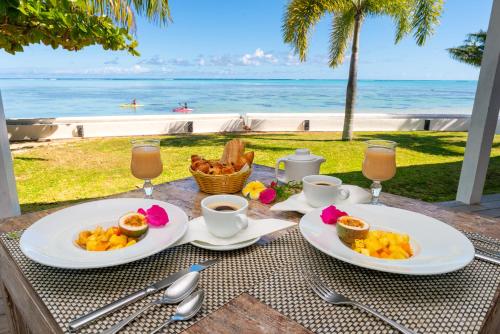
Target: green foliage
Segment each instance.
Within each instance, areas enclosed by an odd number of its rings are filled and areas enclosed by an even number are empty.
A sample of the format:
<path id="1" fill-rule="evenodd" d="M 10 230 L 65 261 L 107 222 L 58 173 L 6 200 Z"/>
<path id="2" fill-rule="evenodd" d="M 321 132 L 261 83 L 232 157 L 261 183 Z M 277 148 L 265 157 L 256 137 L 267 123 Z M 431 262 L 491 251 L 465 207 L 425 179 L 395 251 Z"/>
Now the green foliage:
<path id="1" fill-rule="evenodd" d="M 347 0 L 291 0 L 284 15 L 282 27 L 284 41 L 292 46 L 296 54 L 298 54 L 301 61 L 305 61 L 308 47 L 308 40 L 315 24 L 325 15 L 329 14 L 333 15 L 332 30 L 330 36 L 330 67 L 336 67 L 342 63 L 346 49 L 352 37 L 352 33 L 356 15 L 361 20 L 371 16 L 379 16 L 383 15 L 391 17 L 395 21 L 396 29 L 395 43 L 399 42 L 402 38 L 412 32 L 417 44 L 422 46 L 428 37 L 434 32 L 434 27 L 438 24 L 444 0 L 359 0 L 355 1 Z"/>
<path id="2" fill-rule="evenodd" d="M 161 25 L 167 24 L 171 20 L 168 0 L 0 0 L 0 48 L 11 54 L 23 51 L 23 47 L 31 44 L 42 43 L 54 48 L 61 47 L 65 49 L 75 51 L 87 46 L 99 44 L 106 50 L 124 50 L 133 55 L 139 55 L 136 49 L 138 44 L 130 33 L 135 30 L 135 18 L 134 13 L 145 16 L 150 20 Z"/>
<path id="3" fill-rule="evenodd" d="M 125 50 L 134 55 L 138 55 L 136 49 L 137 43 L 129 33 L 127 28 L 116 26 L 110 17 L 91 15 L 85 1 L 55 0 L 48 1 L 36 0 L 5 0 L 0 3 L 0 48 L 11 54 L 23 51 L 23 47 L 34 43 L 42 43 L 53 48 L 61 47 L 67 50 L 77 51 L 86 46 L 98 44 L 107 50 Z"/>
<path id="4" fill-rule="evenodd" d="M 487 33 L 481 30 L 479 32 L 475 33 L 468 34 L 466 39 L 463 45 L 453 48 L 447 49 L 453 59 L 475 66 L 479 67 L 481 64 Z"/>

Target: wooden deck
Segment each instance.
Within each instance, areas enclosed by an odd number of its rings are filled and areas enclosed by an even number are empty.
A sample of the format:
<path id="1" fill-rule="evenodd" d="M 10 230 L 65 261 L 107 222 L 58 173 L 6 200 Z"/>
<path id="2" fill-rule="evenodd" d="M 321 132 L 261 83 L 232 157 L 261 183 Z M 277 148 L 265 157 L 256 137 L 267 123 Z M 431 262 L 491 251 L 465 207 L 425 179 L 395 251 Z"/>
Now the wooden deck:
<path id="1" fill-rule="evenodd" d="M 453 210 L 474 213 L 486 217 L 500 218 L 500 194 L 493 194 L 491 195 L 484 195 L 481 200 L 480 204 L 470 205 L 465 204 L 457 201 L 452 201 L 434 203 L 440 206 L 452 208 Z"/>

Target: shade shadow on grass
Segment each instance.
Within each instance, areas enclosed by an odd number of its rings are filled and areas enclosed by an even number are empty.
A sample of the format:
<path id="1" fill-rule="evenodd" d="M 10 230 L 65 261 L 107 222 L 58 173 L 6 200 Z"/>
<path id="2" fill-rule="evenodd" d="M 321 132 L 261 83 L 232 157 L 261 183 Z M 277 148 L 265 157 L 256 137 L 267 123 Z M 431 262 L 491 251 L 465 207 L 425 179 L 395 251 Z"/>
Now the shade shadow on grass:
<path id="1" fill-rule="evenodd" d="M 389 140 L 397 142 L 399 147 L 423 153 L 444 156 L 463 156 L 463 152 L 459 152 L 454 150 L 449 149 L 445 146 L 452 146 L 461 148 L 465 148 L 466 142 L 466 138 L 457 140 L 453 140 L 458 136 L 444 134 L 428 136 L 416 136 L 411 133 L 400 133 L 396 134 L 388 133 L 378 133 L 373 135 L 367 134 L 363 134 L 356 139 L 363 140 L 378 139 Z"/>
<path id="2" fill-rule="evenodd" d="M 14 160 L 29 161 L 48 161 L 48 159 L 35 157 L 28 157 L 16 156 L 15 155 Z"/>
<path id="3" fill-rule="evenodd" d="M 403 167 L 398 167 L 396 176 L 391 180 L 382 183 L 384 192 L 388 192 L 394 194 L 426 201 L 443 201 L 454 200 L 458 186 L 462 164 L 462 160 L 458 162 L 418 165 Z M 484 190 L 484 194 L 500 193 L 500 157 L 491 157 Z M 343 183 L 356 185 L 368 188 L 372 182 L 364 177 L 361 171 L 356 172 L 338 173 L 330 173 L 328 174 L 342 179 Z"/>
<path id="4" fill-rule="evenodd" d="M 95 197 L 93 198 L 82 198 L 71 200 L 65 201 L 43 202 L 26 203 L 20 204 L 21 209 L 22 213 L 32 212 L 45 210 L 60 207 L 68 206 L 85 202 L 102 199 L 105 197 Z"/>
<path id="5" fill-rule="evenodd" d="M 201 135 L 184 135 L 177 137 L 167 138 L 161 139 L 160 144 L 161 147 L 197 147 L 204 146 L 219 147 L 222 149 L 229 140 L 236 138 L 244 140 L 252 140 L 256 139 L 252 136 L 236 135 L 213 135 L 209 136 Z M 283 146 L 277 146 L 261 145 L 253 143 L 248 143 L 248 149 L 258 150 L 277 151 L 287 150 L 291 147 Z M 286 141 L 286 139 L 279 139 L 282 141 Z"/>

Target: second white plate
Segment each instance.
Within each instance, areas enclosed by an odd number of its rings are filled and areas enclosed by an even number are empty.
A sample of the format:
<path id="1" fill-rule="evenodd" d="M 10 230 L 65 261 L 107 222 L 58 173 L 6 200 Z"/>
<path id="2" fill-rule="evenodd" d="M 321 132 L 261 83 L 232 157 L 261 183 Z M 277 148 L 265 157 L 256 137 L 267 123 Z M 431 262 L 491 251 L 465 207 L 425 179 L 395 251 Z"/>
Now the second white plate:
<path id="1" fill-rule="evenodd" d="M 362 267 L 385 272 L 413 275 L 431 275 L 451 272 L 462 268 L 471 262 L 474 257 L 474 248 L 470 241 L 462 233 L 450 226 L 436 219 L 415 212 L 384 206 L 379 206 L 363 204 L 337 205 L 337 207 L 352 216 L 358 217 L 370 224 L 372 230 L 383 230 L 409 234 L 414 255 L 410 258 L 405 260 L 399 260 L 381 259 L 360 254 L 354 251 L 342 242 L 338 237 L 335 225 L 324 224 L 320 217 L 322 209 L 317 209 L 304 215 L 300 222 L 300 231 L 306 240 L 313 246 L 326 254 L 343 261 Z"/>

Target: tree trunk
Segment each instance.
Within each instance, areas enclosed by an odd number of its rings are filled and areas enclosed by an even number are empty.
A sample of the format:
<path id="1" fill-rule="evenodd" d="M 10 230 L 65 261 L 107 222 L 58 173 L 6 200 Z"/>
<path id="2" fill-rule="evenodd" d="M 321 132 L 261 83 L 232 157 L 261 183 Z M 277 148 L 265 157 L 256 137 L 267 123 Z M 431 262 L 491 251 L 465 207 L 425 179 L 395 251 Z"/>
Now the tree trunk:
<path id="1" fill-rule="evenodd" d="M 356 14 L 355 19 L 351 55 L 348 81 L 346 94 L 346 98 L 345 113 L 343 131 L 342 136 L 342 140 L 352 140 L 353 114 L 356 100 L 357 88 L 357 67 L 358 55 L 359 39 L 359 35 L 361 24 L 362 19 L 360 14 Z"/>

